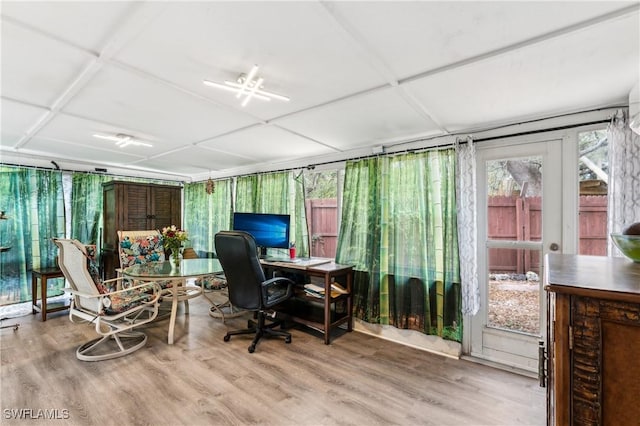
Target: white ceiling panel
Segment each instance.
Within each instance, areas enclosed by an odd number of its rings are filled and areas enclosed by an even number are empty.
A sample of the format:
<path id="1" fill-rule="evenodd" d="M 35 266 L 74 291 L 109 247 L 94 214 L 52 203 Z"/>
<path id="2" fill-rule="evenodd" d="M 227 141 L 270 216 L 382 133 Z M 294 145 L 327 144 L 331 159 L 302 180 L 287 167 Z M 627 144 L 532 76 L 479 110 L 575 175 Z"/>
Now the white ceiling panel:
<path id="1" fill-rule="evenodd" d="M 154 137 L 134 129 L 119 127 L 104 123 L 98 122 L 64 114 L 58 114 L 55 118 L 49 121 L 39 133 L 39 137 L 54 140 L 63 140 L 69 143 L 83 145 L 101 150 L 108 150 L 138 157 L 145 157 L 151 154 L 148 147 L 131 145 L 124 147 L 117 146 L 115 142 L 94 137 L 93 134 L 110 135 L 114 135 L 120 133 L 124 133 L 133 137 L 138 140 L 155 145 L 159 143 Z M 31 147 L 31 140 L 25 145 L 26 149 Z"/>
<path id="2" fill-rule="evenodd" d="M 253 101 L 244 109 L 252 114 L 267 119 L 323 103 L 336 98 L 383 84 L 385 80 L 362 59 L 360 50 L 318 2 L 211 2 L 204 6 L 199 3 L 177 3 L 147 27 L 137 39 L 118 54 L 116 59 L 159 76 L 219 102 L 238 108 L 240 103 L 232 93 L 204 86 L 203 79 L 222 83 L 226 80 L 234 81 L 242 73 L 247 73 L 255 63 L 260 66 L 259 76 L 264 78 L 264 89 L 290 97 L 290 102 L 270 101 Z"/>
<path id="3" fill-rule="evenodd" d="M 503 55 L 407 84 L 408 90 L 420 100 L 436 115 L 440 118 L 449 131 L 472 128 L 477 123 L 499 123 L 509 119 L 524 120 L 562 112 L 624 102 L 628 97 L 629 89 L 640 77 L 640 54 L 637 40 L 640 40 L 640 26 L 637 15 L 605 24 Z M 634 37 L 636 42 L 611 43 L 608 34 L 623 33 Z M 592 103 L 597 98 L 600 102 Z"/>
<path id="4" fill-rule="evenodd" d="M 388 88 L 371 93 L 348 99 L 325 108 L 320 108 L 276 121 L 277 124 L 325 143 L 339 150 L 345 150 L 357 148 L 367 144 L 376 145 L 405 136 L 426 135 L 441 133 L 437 125 L 426 116 L 418 112 L 406 102 L 394 88 Z"/>
<path id="5" fill-rule="evenodd" d="M 2 76 L 1 89 L 3 97 L 48 107 L 53 103 L 92 60 L 89 54 L 9 22 L 2 22 L 2 57 L 1 66 Z"/>
<path id="6" fill-rule="evenodd" d="M 243 167 L 253 163 L 254 161 L 239 157 L 234 155 L 196 147 L 190 147 L 169 154 L 134 162 L 136 166 L 156 170 L 163 170 L 181 174 L 185 176 L 189 176 L 225 170 L 231 168 Z"/>
<path id="7" fill-rule="evenodd" d="M 47 113 L 46 109 L 17 102 L 14 102 L 3 98 L 0 103 L 1 117 L 1 124 L 0 129 L 1 133 L 0 146 L 5 147 L 14 147 L 33 124 L 39 120 Z"/>
<path id="8" fill-rule="evenodd" d="M 264 162 L 283 161 L 298 158 L 332 153 L 336 150 L 297 135 L 274 126 L 265 125 L 254 127 L 223 136 L 200 144 L 204 146 L 226 152 L 233 152 L 248 159 L 259 160 Z"/>
<path id="9" fill-rule="evenodd" d="M 97 51 L 109 40 L 112 31 L 136 9 L 140 2 L 112 1 L 2 1 L 2 14 L 16 21 L 25 23 L 34 28 L 80 48 L 92 51 Z"/>
<path id="10" fill-rule="evenodd" d="M 99 167 L 106 165 L 127 164 L 140 159 L 140 156 L 132 154 L 128 151 L 109 149 L 100 149 L 93 145 L 89 144 L 62 141 L 54 139 L 41 138 L 35 138 L 30 141 L 29 146 L 23 150 L 41 156 L 49 156 L 52 160 L 65 159 L 76 161 L 81 161 Z"/>
<path id="11" fill-rule="evenodd" d="M 384 1 L 380 2 L 368 2 L 365 8 L 360 2 L 331 2 L 330 7 L 337 15 L 342 17 L 359 33 L 400 79 L 408 77 L 533 38 L 629 5 L 629 2 L 595 2 L 505 1 L 489 2 L 447 1 L 422 1 L 404 2 L 400 8 L 396 2 Z"/>
<path id="12" fill-rule="evenodd" d="M 115 67 L 105 67 L 94 77 L 80 94 L 70 101 L 65 110 L 78 115 L 141 130 L 151 134 L 163 135 L 158 140 L 158 148 L 163 149 L 200 141 L 255 122 L 246 116 L 223 109 L 205 100 L 191 96 L 173 88 Z"/>

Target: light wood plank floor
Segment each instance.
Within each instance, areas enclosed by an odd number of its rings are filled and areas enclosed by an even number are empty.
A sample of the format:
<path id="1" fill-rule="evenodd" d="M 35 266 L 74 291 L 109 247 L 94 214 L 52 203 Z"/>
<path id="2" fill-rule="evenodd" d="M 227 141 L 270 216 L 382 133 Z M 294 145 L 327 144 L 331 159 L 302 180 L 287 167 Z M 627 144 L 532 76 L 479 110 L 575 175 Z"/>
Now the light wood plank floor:
<path id="1" fill-rule="evenodd" d="M 226 344 L 222 339 L 227 328 L 243 328 L 247 318 L 228 320 L 226 325 L 208 315 L 208 301 L 201 298 L 190 301 L 190 315 L 178 317 L 175 345 L 166 344 L 167 320 L 144 328 L 149 337 L 146 347 L 126 357 L 102 362 L 81 362 L 75 358 L 75 349 L 95 336 L 92 326 L 71 323 L 65 313 L 50 314 L 44 324 L 38 315 L 19 318 L 20 328 L 15 332 L 10 329 L 0 330 L 1 380 L 1 424 L 146 425 L 220 425 L 234 424 L 306 425 L 543 425 L 545 421 L 545 395 L 535 380 L 467 361 L 442 357 L 359 333 L 345 333 L 326 345 L 317 336 L 302 330 L 292 329 L 293 342 L 287 346 L 281 339 L 267 339 L 260 342 L 254 354 L 248 354 L 249 336 L 235 336 Z M 11 410 L 30 409 L 34 418 L 45 409 L 66 420 L 15 420 Z"/>

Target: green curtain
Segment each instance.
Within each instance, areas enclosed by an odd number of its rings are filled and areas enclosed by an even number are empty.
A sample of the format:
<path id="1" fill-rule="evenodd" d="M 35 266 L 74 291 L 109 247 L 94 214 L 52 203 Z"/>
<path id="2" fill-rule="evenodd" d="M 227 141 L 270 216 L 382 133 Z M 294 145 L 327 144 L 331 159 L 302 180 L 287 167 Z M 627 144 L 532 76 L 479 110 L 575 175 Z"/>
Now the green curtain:
<path id="1" fill-rule="evenodd" d="M 71 206 L 71 238 L 76 239 L 85 244 L 98 244 L 102 236 L 101 231 L 103 224 L 103 214 L 102 210 L 103 202 L 103 191 L 102 184 L 109 181 L 113 180 L 113 177 L 104 175 L 83 173 L 73 173 L 72 179 Z"/>
<path id="2" fill-rule="evenodd" d="M 0 210 L 4 211 L 8 219 L 0 221 L 0 245 L 11 248 L 2 250 L 0 262 L 0 300 L 4 303 L 15 303 L 31 300 L 31 271 L 35 268 L 42 268 L 55 266 L 57 250 L 51 239 L 64 237 L 64 209 L 61 172 L 55 171 L 5 166 L 0 168 Z M 64 280 L 50 281 L 52 287 L 48 292 L 50 296 L 62 292 Z"/>
<path id="3" fill-rule="evenodd" d="M 264 174 L 251 175 L 238 177 L 236 183 L 235 211 L 240 212 L 287 214 L 291 215 L 291 231 L 290 240 L 296 244 L 297 256 L 309 256 L 309 244 L 308 231 L 304 203 L 304 180 L 301 172 L 296 176 L 293 171 Z"/>
<path id="4" fill-rule="evenodd" d="M 30 297 L 30 289 L 27 285 L 28 279 L 28 270 L 32 269 L 28 260 L 32 259 L 31 228 L 30 211 L 27 198 L 24 194 L 29 194 L 29 186 L 28 169 L 1 167 L 0 172 L 0 210 L 4 211 L 6 220 L 0 220 L 0 244 L 3 248 L 0 254 L 0 296 L 1 304 L 25 301 Z"/>
<path id="5" fill-rule="evenodd" d="M 58 250 L 52 240 L 54 238 L 63 238 L 65 234 L 64 207 L 62 183 L 62 174 L 60 171 L 38 170 L 33 170 L 37 195 L 36 199 L 37 211 L 38 235 L 38 242 L 40 258 L 40 264 L 33 267 L 52 267 L 57 266 L 57 260 Z"/>
<path id="6" fill-rule="evenodd" d="M 184 188 L 184 229 L 188 232 L 189 238 L 188 244 L 196 251 L 211 253 L 215 253 L 214 236 L 219 230 L 230 230 L 232 219 L 232 179 L 214 181 L 214 191 L 209 195 L 206 190 L 207 182 L 185 183 Z"/>
<path id="7" fill-rule="evenodd" d="M 354 300 L 354 314 L 364 321 L 415 330 L 460 342 L 462 336 L 455 189 L 455 154 L 452 149 L 372 158 L 346 163 L 342 218 L 336 258 L 339 263 L 355 265 Z"/>

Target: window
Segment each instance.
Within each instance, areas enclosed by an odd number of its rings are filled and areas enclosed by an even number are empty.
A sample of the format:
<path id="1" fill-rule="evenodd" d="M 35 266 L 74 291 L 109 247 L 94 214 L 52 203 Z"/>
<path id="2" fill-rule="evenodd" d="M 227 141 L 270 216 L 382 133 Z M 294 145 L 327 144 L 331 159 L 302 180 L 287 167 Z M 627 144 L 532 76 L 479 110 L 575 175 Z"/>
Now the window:
<path id="1" fill-rule="evenodd" d="M 304 172 L 305 184 L 305 206 L 310 239 L 310 256 L 335 258 L 339 226 L 341 190 L 344 179 L 344 168 L 318 171 L 313 170 Z"/>
<path id="2" fill-rule="evenodd" d="M 579 226 L 578 230 L 579 242 L 578 253 L 584 255 L 592 255 L 607 256 L 607 216 L 608 198 L 607 194 L 609 170 L 608 165 L 608 145 L 606 129 L 596 129 L 578 133 L 579 157 L 578 177 L 579 181 Z"/>

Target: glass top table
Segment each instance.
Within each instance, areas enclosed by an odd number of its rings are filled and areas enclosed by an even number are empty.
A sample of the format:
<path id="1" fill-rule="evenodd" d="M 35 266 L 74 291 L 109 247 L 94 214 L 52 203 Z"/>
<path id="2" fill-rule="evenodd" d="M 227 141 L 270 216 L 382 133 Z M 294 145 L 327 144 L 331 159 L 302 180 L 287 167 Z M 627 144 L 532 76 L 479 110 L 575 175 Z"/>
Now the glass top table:
<path id="1" fill-rule="evenodd" d="M 124 275 L 133 278 L 145 280 L 190 278 L 219 273 L 223 271 L 222 267 L 217 259 L 183 259 L 180 263 L 179 267 L 174 267 L 170 261 L 160 262 L 152 262 L 144 264 L 138 264 L 128 267 L 123 270 Z"/>
<path id="2" fill-rule="evenodd" d="M 144 264 L 138 264 L 125 268 L 122 272 L 124 276 L 129 278 L 146 281 L 170 280 L 171 284 L 172 303 L 171 314 L 169 325 L 168 341 L 169 345 L 174 343 L 174 333 L 177 309 L 179 299 L 185 301 L 185 313 L 188 313 L 188 300 L 179 298 L 187 287 L 186 282 L 187 278 L 195 278 L 224 272 L 222 267 L 217 259 L 183 259 L 177 267 L 172 265 L 171 261 L 157 262 L 152 262 Z M 204 290 L 200 288 L 200 295 Z M 193 289 L 193 286 L 188 286 L 189 289 Z"/>

